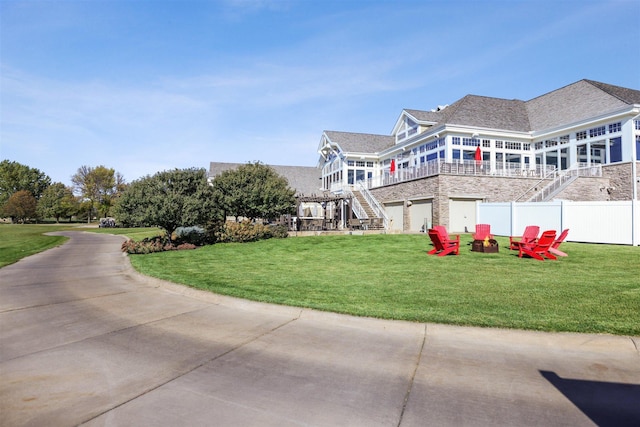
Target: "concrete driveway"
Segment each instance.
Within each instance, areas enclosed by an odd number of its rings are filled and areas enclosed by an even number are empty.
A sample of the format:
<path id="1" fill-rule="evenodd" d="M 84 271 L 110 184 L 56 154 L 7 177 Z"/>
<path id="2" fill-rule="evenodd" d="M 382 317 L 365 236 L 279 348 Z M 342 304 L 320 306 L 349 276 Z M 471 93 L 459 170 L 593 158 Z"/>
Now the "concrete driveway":
<path id="1" fill-rule="evenodd" d="M 121 237 L 70 231 L 71 240 L 64 245 L 0 269 L 0 425 L 69 426 L 436 426 L 640 426 L 640 338 L 604 335 L 556 334 L 373 320 L 256 303 L 213 295 L 143 277 L 131 270 L 127 259 L 120 251 Z"/>

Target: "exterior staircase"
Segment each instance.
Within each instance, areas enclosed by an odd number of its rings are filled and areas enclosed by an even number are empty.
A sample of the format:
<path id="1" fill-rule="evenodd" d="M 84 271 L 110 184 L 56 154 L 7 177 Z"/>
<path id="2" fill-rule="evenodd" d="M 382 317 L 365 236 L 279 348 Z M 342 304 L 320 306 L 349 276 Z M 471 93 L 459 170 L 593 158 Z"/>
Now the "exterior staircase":
<path id="1" fill-rule="evenodd" d="M 555 171 L 539 181 L 532 187 L 515 200 L 516 202 L 524 200 L 528 202 L 543 202 L 551 200 L 575 181 L 581 176 L 602 176 L 602 167 L 596 168 L 598 173 L 594 174 L 590 169 L 594 167 L 573 167 L 559 173 Z M 538 187 L 544 182 L 550 179 L 552 179 L 538 191 Z"/>
<path id="2" fill-rule="evenodd" d="M 544 187 L 537 193 L 531 197 L 528 201 L 531 202 L 543 202 L 551 200 L 558 194 L 567 187 L 578 178 L 578 175 L 568 174 L 559 174 L 558 177 Z"/>
<path id="3" fill-rule="evenodd" d="M 357 214 L 360 220 L 365 221 L 367 229 L 374 230 L 378 230 L 385 229 L 384 220 L 377 215 L 374 209 L 367 200 L 367 198 L 363 195 L 361 191 L 354 189 L 352 192 L 354 198 L 357 202 L 356 203 L 360 205 L 362 209 L 359 211 L 360 215 Z"/>

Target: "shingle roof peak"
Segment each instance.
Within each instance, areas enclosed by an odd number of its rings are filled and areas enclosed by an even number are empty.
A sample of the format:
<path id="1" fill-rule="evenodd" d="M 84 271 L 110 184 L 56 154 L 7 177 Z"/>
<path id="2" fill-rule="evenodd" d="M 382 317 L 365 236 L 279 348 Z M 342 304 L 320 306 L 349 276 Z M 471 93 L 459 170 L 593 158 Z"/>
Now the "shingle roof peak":
<path id="1" fill-rule="evenodd" d="M 635 104 L 640 103 L 640 90 L 636 90 L 629 88 L 622 87 L 596 81 L 584 79 L 584 81 L 592 85 L 614 97 L 628 104 Z"/>

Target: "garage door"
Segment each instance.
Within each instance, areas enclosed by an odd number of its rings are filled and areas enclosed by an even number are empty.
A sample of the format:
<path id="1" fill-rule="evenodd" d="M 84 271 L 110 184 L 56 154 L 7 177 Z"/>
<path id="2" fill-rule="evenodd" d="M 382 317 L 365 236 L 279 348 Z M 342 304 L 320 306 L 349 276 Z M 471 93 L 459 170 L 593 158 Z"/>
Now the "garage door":
<path id="1" fill-rule="evenodd" d="M 449 208 L 449 233 L 461 233 L 466 231 L 470 232 L 475 229 L 476 219 L 476 200 L 470 199 L 450 199 Z"/>
<path id="2" fill-rule="evenodd" d="M 389 219 L 389 231 L 403 232 L 403 210 L 404 202 L 400 202 L 396 203 L 384 203 L 386 213 Z"/>
<path id="3" fill-rule="evenodd" d="M 409 209 L 410 223 L 410 231 L 415 232 L 425 232 L 428 228 L 432 227 L 432 200 L 421 200 L 419 201 L 413 201 L 412 205 Z"/>

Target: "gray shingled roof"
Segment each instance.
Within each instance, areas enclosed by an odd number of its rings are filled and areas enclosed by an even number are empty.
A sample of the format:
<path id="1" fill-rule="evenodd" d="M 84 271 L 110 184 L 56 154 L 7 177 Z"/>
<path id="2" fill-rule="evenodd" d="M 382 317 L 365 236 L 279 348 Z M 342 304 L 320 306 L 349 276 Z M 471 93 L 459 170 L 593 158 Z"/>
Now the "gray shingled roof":
<path id="1" fill-rule="evenodd" d="M 531 128 L 524 101 L 516 100 L 510 100 L 472 95 L 468 95 L 441 111 L 445 115 L 441 124 L 463 125 L 484 128 L 490 128 L 514 131 L 528 132 Z"/>
<path id="2" fill-rule="evenodd" d="M 321 170 L 315 167 L 293 166 L 269 165 L 280 175 L 287 179 L 290 187 L 296 190 L 296 195 L 302 195 L 321 194 Z M 209 177 L 214 177 L 227 170 L 233 170 L 244 164 L 241 163 L 210 162 Z"/>
<path id="3" fill-rule="evenodd" d="M 586 119 L 633 104 L 640 103 L 640 91 L 606 84 L 588 80 L 582 80 L 577 82 L 530 100 L 526 102 L 532 129 L 539 131 Z"/>
<path id="4" fill-rule="evenodd" d="M 583 80 L 595 86 L 611 95 L 616 97 L 622 101 L 629 105 L 636 104 L 640 104 L 640 90 L 631 89 L 590 80 Z"/>
<path id="5" fill-rule="evenodd" d="M 448 124 L 526 132 L 543 130 L 578 121 L 633 104 L 640 104 L 640 91 L 589 80 L 582 80 L 528 101 L 502 99 L 473 95 L 466 96 L 440 111 L 427 111 L 404 109 L 418 120 L 435 122 L 439 125 Z"/>
<path id="6" fill-rule="evenodd" d="M 355 133 L 334 131 L 326 131 L 324 132 L 333 143 L 337 143 L 344 152 L 359 153 L 375 153 L 380 152 L 394 145 L 395 145 L 395 138 L 391 136 L 370 134 Z"/>

